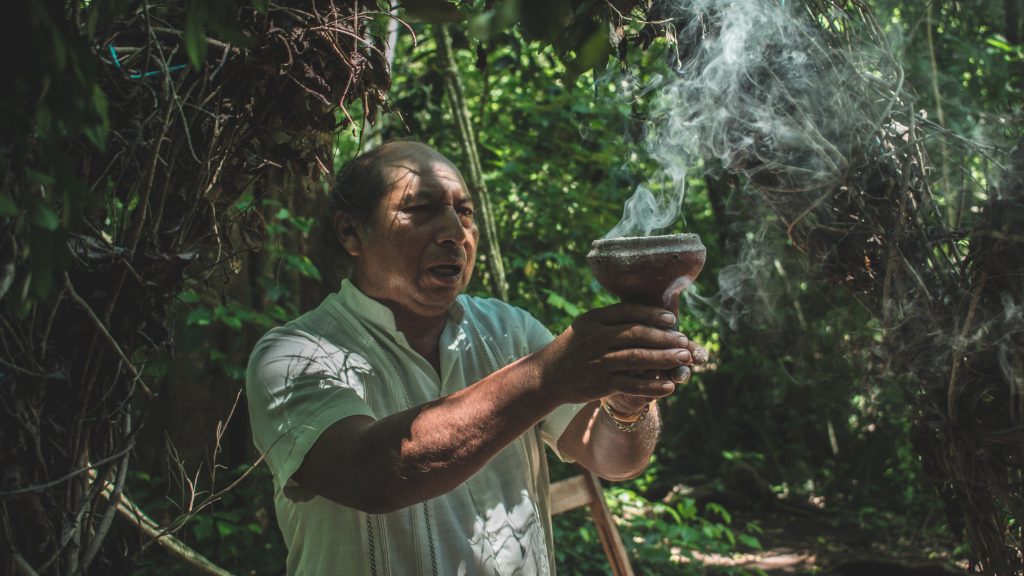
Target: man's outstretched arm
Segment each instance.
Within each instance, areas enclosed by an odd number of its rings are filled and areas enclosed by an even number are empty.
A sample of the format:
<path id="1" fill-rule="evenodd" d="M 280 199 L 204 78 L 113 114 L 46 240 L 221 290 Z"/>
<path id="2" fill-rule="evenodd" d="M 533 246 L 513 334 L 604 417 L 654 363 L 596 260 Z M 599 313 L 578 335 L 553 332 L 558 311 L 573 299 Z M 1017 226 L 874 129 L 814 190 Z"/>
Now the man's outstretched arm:
<path id="1" fill-rule="evenodd" d="M 587 313 L 546 347 L 449 396 L 377 420 L 364 416 L 352 416 L 330 426 L 314 444 L 294 478 L 303 487 L 341 504 L 372 513 L 388 512 L 449 492 L 485 465 L 493 456 L 561 404 L 589 402 L 624 392 L 623 409 L 634 397 L 655 398 L 671 393 L 663 381 L 644 379 L 640 374 L 675 369 L 690 362 L 681 334 L 673 330 L 674 316 L 656 308 L 622 304 Z M 595 426 L 594 442 L 577 451 L 570 447 L 570 455 L 585 463 L 598 461 L 606 448 L 618 454 L 628 444 L 616 445 L 609 431 Z"/>

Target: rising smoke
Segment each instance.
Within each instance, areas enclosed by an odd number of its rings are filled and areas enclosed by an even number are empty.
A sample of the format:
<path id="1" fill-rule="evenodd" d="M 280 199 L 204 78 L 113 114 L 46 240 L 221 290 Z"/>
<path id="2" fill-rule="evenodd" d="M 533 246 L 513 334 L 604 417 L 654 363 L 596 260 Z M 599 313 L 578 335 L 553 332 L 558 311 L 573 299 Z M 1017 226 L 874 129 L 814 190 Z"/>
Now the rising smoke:
<path id="1" fill-rule="evenodd" d="M 623 218 L 605 237 L 648 236 L 674 224 L 684 200 L 687 173 L 700 159 L 743 177 L 760 188 L 780 192 L 806 192 L 818 189 L 825 190 L 842 181 L 850 166 L 850 151 L 863 146 L 885 116 L 885 104 L 870 99 L 865 88 L 869 83 L 898 83 L 897 67 L 886 67 L 886 59 L 865 50 L 856 53 L 828 46 L 819 25 L 793 7 L 777 0 L 673 0 L 663 6 L 675 25 L 674 76 L 658 86 L 652 108 L 647 151 L 660 167 L 647 184 L 639 186 L 625 205 Z"/>
<path id="2" fill-rule="evenodd" d="M 699 161 L 734 175 L 781 225 L 773 229 L 802 250 L 817 279 L 845 286 L 880 329 L 883 346 L 859 360 L 866 373 L 892 376 L 880 386 L 900 387 L 912 403 L 913 449 L 929 477 L 942 481 L 945 509 L 953 529 L 964 528 L 982 572 L 1018 573 L 1024 541 L 1010 519 L 1024 517 L 1021 451 L 1024 416 L 1024 255 L 1019 232 L 1024 226 L 1024 148 L 998 158 L 1010 168 L 1000 186 L 993 188 L 987 177 L 979 181 L 965 168 L 963 183 L 930 182 L 925 139 L 951 134 L 912 109 L 914 99 L 903 90 L 901 70 L 869 14 L 857 23 L 813 18 L 785 0 L 676 1 L 664 5 L 675 28 L 678 57 L 673 75 L 656 90 L 648 152 L 661 168 L 627 203 L 622 221 L 609 232 L 608 237 L 651 235 L 675 221 L 682 204 L 687 172 Z M 720 270 L 718 301 L 708 306 L 729 325 L 753 319 L 759 328 L 769 323 L 783 301 L 799 306 L 798 298 L 786 294 L 787 264 L 769 254 L 758 234 L 751 235 L 737 258 Z M 980 161 L 981 147 L 958 137 L 966 162 Z M 794 314 L 801 327 L 806 323 L 799 307 Z M 815 357 L 804 374 L 816 375 Z M 823 9 L 828 3 L 806 2 Z"/>

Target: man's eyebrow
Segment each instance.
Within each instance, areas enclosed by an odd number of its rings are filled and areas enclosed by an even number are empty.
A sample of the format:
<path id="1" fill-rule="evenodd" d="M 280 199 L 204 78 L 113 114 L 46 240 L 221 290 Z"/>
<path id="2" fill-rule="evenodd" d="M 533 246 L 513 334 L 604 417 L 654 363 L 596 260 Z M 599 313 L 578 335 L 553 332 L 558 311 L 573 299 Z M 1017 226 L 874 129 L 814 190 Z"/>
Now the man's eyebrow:
<path id="1" fill-rule="evenodd" d="M 426 200 L 431 201 L 435 198 L 430 187 L 421 185 L 415 192 L 408 192 L 403 195 L 401 201 L 404 204 L 420 200 Z M 459 204 L 475 204 L 473 196 L 467 191 L 461 200 L 456 201 Z"/>
<path id="2" fill-rule="evenodd" d="M 402 197 L 402 203 L 407 203 L 423 199 L 430 200 L 431 196 L 429 189 L 425 189 L 421 187 L 414 192 L 409 192 L 405 193 Z"/>

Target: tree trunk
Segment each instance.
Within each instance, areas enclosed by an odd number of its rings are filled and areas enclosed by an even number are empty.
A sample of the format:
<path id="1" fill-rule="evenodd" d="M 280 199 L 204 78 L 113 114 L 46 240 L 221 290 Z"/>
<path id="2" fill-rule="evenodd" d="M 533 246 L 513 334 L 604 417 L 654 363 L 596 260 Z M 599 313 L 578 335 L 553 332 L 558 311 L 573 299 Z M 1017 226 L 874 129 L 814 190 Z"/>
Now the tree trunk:
<path id="1" fill-rule="evenodd" d="M 478 220 L 487 252 L 488 274 L 486 280 L 493 294 L 506 302 L 509 297 L 509 289 L 506 277 L 488 190 L 482 176 L 482 171 L 476 139 L 463 93 L 461 81 L 452 50 L 450 37 L 446 25 L 435 25 L 434 31 L 438 49 L 438 58 L 442 68 L 446 93 L 452 113 L 458 126 L 460 142 L 468 170 L 467 183 L 478 206 Z"/>
<path id="2" fill-rule="evenodd" d="M 1024 40 L 1022 36 L 1022 24 L 1020 0 L 1004 0 L 1003 4 L 1004 6 L 1005 36 L 1008 42 L 1012 46 L 1019 46 Z M 1018 58 L 1012 65 L 1015 73 L 1010 75 L 1010 81 L 1015 87 L 1018 92 L 1024 91 L 1024 60 Z"/>

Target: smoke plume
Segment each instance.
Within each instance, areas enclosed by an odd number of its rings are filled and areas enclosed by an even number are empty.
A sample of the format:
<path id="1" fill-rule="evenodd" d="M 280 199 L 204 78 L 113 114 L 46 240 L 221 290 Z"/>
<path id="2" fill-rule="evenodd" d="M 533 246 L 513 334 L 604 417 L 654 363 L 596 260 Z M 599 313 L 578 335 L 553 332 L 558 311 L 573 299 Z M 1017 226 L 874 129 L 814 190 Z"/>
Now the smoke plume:
<path id="1" fill-rule="evenodd" d="M 700 159 L 743 177 L 760 188 L 781 192 L 804 192 L 836 186 L 850 168 L 850 151 L 860 148 L 877 129 L 885 108 L 866 94 L 867 83 L 893 83 L 898 67 L 888 66 L 885 59 L 866 50 L 857 53 L 828 46 L 817 22 L 776 0 L 676 0 L 663 7 L 674 24 L 673 76 L 656 87 L 646 152 L 660 167 L 647 184 L 639 186 L 625 206 L 623 218 L 605 237 L 647 236 L 673 225 L 678 215 L 685 195 L 687 171 Z"/>

